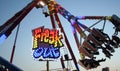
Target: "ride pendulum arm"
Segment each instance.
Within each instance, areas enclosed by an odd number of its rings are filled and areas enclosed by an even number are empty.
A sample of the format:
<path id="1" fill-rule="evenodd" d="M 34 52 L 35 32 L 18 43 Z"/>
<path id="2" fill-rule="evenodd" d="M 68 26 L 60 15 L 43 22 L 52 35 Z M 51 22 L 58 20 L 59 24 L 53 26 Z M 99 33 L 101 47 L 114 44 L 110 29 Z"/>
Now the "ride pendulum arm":
<path id="1" fill-rule="evenodd" d="M 11 33 L 14 29 L 24 18 L 37 4 L 40 0 L 35 0 L 31 2 L 25 7 L 20 11 L 17 13 L 10 19 L 1 26 L 0 27 L 0 42 L 2 43 Z"/>
<path id="2" fill-rule="evenodd" d="M 79 47 L 80 47 L 79 41 L 77 37 L 77 33 L 76 33 L 76 30 L 80 33 L 81 37 L 85 38 L 86 36 L 85 33 L 82 31 L 82 29 L 79 27 L 82 26 L 84 29 L 89 28 L 88 27 L 76 21 L 77 20 L 76 17 L 73 16 L 72 14 L 71 14 L 66 10 L 62 7 L 57 2 L 54 1 L 54 2 L 51 2 L 52 4 L 51 5 L 54 5 L 54 8 L 51 7 L 51 10 L 55 8 L 55 10 L 53 10 L 53 13 L 55 11 L 62 15 L 64 18 L 67 19 L 71 24 L 72 25 L 74 30 L 73 31 L 74 36 L 77 46 L 79 50 Z M 87 30 L 90 31 L 90 29 Z M 79 25 L 80 24 L 80 26 Z M 77 29 L 75 30 L 75 29 Z M 78 24 L 79 23 L 79 24 Z"/>
<path id="3" fill-rule="evenodd" d="M 66 43 L 69 51 L 73 60 L 74 63 L 77 70 L 77 71 L 81 71 L 79 69 L 78 64 L 76 60 L 75 56 L 72 50 L 72 47 L 71 47 L 66 35 L 61 23 L 57 14 L 58 13 L 55 14 L 56 20 L 58 23 L 58 25 L 61 29 L 62 34 L 63 33 L 65 40 Z"/>
<path id="4" fill-rule="evenodd" d="M 49 5 L 48 6 L 50 14 L 50 18 L 52 23 L 53 28 L 57 28 L 55 26 L 55 22 L 53 22 L 56 20 L 58 24 L 58 26 L 63 34 L 65 39 L 65 42 L 67 46 L 71 56 L 73 60 L 75 66 L 77 70 L 78 71 L 80 71 L 77 63 L 76 59 L 72 50 L 69 42 L 66 35 L 61 23 L 59 18 L 56 12 L 53 12 L 53 9 L 51 12 L 50 6 L 53 6 L 51 4 Z M 55 20 L 54 19 L 55 17 Z"/>

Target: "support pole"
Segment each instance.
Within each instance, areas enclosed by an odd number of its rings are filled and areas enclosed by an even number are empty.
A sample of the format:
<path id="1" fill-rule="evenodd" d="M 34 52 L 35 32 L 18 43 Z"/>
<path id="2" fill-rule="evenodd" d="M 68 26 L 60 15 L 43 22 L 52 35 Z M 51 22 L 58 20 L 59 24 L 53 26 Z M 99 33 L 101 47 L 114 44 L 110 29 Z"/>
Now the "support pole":
<path id="1" fill-rule="evenodd" d="M 65 66 L 62 55 L 60 59 L 63 70 L 65 69 Z"/>
<path id="2" fill-rule="evenodd" d="M 49 71 L 49 60 L 47 60 L 47 65 L 46 63 L 47 71 Z"/>
<path id="3" fill-rule="evenodd" d="M 12 63 L 13 59 L 16 46 L 16 43 L 18 34 L 20 23 L 17 28 L 17 30 L 14 43 L 11 56 L 10 63 Z"/>

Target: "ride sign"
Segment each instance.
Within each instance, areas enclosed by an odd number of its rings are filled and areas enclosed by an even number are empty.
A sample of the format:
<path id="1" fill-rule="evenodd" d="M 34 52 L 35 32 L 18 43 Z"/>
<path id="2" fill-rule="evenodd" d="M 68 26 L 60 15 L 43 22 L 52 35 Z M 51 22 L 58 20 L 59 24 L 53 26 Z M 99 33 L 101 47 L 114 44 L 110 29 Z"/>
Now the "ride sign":
<path id="1" fill-rule="evenodd" d="M 61 40 L 63 39 L 63 36 L 61 35 L 59 35 L 59 30 L 53 29 L 51 30 L 47 28 L 42 27 L 38 27 L 40 28 L 37 28 L 33 30 L 32 29 L 33 37 L 34 37 L 33 40 L 33 49 L 32 47 L 33 53 L 33 57 L 36 59 L 42 59 L 40 58 L 44 59 L 48 58 L 52 59 L 56 59 L 60 57 L 60 47 L 63 47 L 64 46 Z"/>

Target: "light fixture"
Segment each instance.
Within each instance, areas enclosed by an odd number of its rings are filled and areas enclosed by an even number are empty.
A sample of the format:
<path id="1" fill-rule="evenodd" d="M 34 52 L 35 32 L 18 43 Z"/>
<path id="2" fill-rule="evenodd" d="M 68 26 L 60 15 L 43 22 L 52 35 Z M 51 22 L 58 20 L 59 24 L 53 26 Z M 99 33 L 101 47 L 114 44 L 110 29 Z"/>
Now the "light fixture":
<path id="1" fill-rule="evenodd" d="M 41 6 L 45 6 L 46 4 L 42 1 L 39 2 L 39 3 Z"/>
<path id="2" fill-rule="evenodd" d="M 36 7 L 37 8 L 42 8 L 46 5 L 46 1 L 40 0 L 42 1 L 39 1 Z"/>

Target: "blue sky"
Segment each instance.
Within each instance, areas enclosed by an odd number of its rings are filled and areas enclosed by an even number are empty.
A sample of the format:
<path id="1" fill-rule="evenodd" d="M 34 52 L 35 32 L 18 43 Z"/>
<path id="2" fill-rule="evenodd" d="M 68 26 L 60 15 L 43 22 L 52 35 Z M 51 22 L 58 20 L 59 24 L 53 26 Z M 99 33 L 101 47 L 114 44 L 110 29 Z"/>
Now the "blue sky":
<path id="1" fill-rule="evenodd" d="M 51 24 L 50 19 L 49 17 L 45 18 L 43 14 L 41 9 L 38 9 L 34 8 L 21 22 L 19 33 L 17 41 L 15 53 L 13 63 L 25 71 L 36 71 L 45 70 L 46 68 L 46 63 L 44 62 L 35 61 L 32 56 L 31 47 L 32 49 L 32 29 L 42 26 L 44 26 L 47 28 L 52 28 Z M 119 5 L 120 1 L 118 0 L 80 0 L 56 0 L 58 3 L 72 14 L 75 16 L 110 16 L 114 14 L 115 14 L 120 17 L 120 7 Z M 24 7 L 30 2 L 33 0 L 10 0 L 12 1 L 6 0 L 1 0 L 0 3 L 0 25 L 4 24 L 7 20 L 11 18 L 13 15 L 19 11 Z M 112 71 L 116 71 L 116 70 L 120 71 L 120 62 L 118 61 L 120 58 L 120 49 L 118 48 L 119 49 L 115 49 L 115 53 L 113 53 L 113 55 L 110 60 L 107 58 L 106 62 L 100 64 L 102 65 L 100 66 L 96 69 L 88 70 L 91 71 L 101 71 L 102 68 L 107 66 L 111 68 L 109 69 Z M 16 29 L 15 29 L 9 37 L 5 40 L 3 44 L 0 44 L 0 56 L 4 57 L 5 59 L 10 60 L 11 53 L 14 41 Z M 79 61 L 79 54 L 75 43 L 74 38 L 72 34 L 72 31 L 70 23 L 63 17 L 60 14 L 59 16 L 62 23 L 68 38 L 72 48 L 76 56 L 75 56 Z M 111 36 L 114 32 L 112 23 L 107 21 L 104 33 L 105 32 Z M 53 62 L 50 62 L 50 69 L 59 68 L 61 68 L 60 62 L 61 61 L 57 60 Z M 79 21 L 82 23 L 83 23 L 88 26 L 92 25 L 95 21 L 89 20 Z M 103 27 L 100 25 L 104 23 L 102 21 L 101 23 L 95 26 L 95 27 L 99 28 Z M 105 57 L 102 53 L 98 58 L 103 58 Z M 81 71 L 87 71 L 84 69 L 80 66 Z M 68 31 L 69 30 L 71 31 Z"/>

